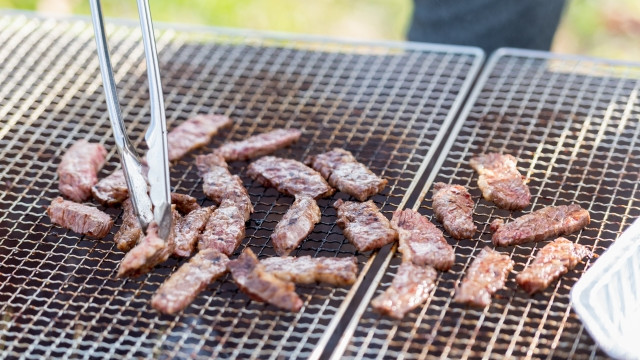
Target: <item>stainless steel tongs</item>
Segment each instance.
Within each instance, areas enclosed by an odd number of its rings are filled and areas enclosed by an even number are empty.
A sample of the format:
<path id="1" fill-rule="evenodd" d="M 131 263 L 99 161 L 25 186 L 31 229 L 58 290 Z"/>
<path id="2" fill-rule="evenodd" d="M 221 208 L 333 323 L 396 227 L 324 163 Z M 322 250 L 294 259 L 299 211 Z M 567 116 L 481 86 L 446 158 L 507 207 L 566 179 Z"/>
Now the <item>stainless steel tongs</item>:
<path id="1" fill-rule="evenodd" d="M 146 232 L 148 227 L 152 222 L 156 222 L 158 226 L 158 234 L 162 239 L 167 240 L 172 224 L 168 159 L 167 134 L 164 106 L 152 21 L 147 0 L 137 0 L 146 60 L 150 94 L 151 110 L 151 119 L 145 138 L 149 149 L 146 158 L 150 191 L 147 193 L 147 182 L 145 178 L 145 169 L 136 151 L 127 136 L 116 92 L 116 85 L 110 60 L 109 52 L 104 27 L 101 5 L 99 0 L 90 0 L 91 11 L 104 89 L 112 127 L 134 210 L 140 222 L 141 228 Z"/>

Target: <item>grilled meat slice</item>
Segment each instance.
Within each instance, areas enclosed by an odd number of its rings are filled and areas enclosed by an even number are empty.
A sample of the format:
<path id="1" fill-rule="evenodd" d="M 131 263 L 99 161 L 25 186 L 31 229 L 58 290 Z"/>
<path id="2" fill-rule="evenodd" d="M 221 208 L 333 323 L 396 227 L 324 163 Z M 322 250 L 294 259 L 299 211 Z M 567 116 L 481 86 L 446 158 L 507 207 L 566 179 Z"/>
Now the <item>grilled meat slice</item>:
<path id="1" fill-rule="evenodd" d="M 198 250 L 201 251 L 205 249 L 215 249 L 228 256 L 231 256 L 244 237 L 245 233 L 245 219 L 240 209 L 230 200 L 223 200 L 219 207 L 212 213 L 207 222 L 204 230 L 200 235 L 198 239 Z"/>
<path id="2" fill-rule="evenodd" d="M 170 161 L 177 160 L 193 149 L 200 147 L 209 143 L 212 137 L 222 128 L 231 125 L 231 121 L 229 117 L 221 115 L 198 115 L 188 119 L 169 132 L 167 136 L 168 148 L 168 157 Z"/>
<path id="3" fill-rule="evenodd" d="M 454 301 L 480 307 L 486 306 L 490 304 L 492 294 L 504 287 L 508 274 L 513 268 L 513 262 L 508 255 L 499 253 L 486 246 L 477 256 L 469 268 L 465 278 L 456 292 Z"/>
<path id="4" fill-rule="evenodd" d="M 119 230 L 114 236 L 114 241 L 118 249 L 124 252 L 127 252 L 132 249 L 143 235 L 143 233 L 138 219 L 134 212 L 133 205 L 130 198 L 123 202 L 123 220 Z"/>
<path id="5" fill-rule="evenodd" d="M 474 236 L 476 229 L 472 219 L 474 203 L 469 193 L 463 186 L 457 185 L 450 185 L 439 182 L 434 184 L 433 191 L 433 208 L 436 219 L 442 223 L 446 231 L 453 237 L 457 239 L 468 239 Z"/>
<path id="6" fill-rule="evenodd" d="M 76 202 L 81 202 L 87 200 L 91 195 L 91 189 L 93 185 L 97 183 L 97 174 L 104 164 L 107 152 L 101 144 L 92 144 L 85 140 L 79 140 L 70 147 L 64 155 L 58 167 L 57 171 L 59 178 L 59 189 L 61 193 L 70 199 Z"/>
<path id="7" fill-rule="evenodd" d="M 205 155 L 201 155 L 196 158 L 196 162 L 200 175 L 203 179 L 203 190 L 206 196 L 215 201 L 221 203 L 225 200 L 229 200 L 236 204 L 243 214 L 245 222 L 249 219 L 253 209 L 250 197 L 240 178 L 230 173 L 226 162 L 219 154 L 215 153 Z"/>
<path id="8" fill-rule="evenodd" d="M 91 189 L 93 197 L 104 206 L 113 206 L 121 203 L 130 196 L 123 170 L 115 170 L 113 173 L 97 182 Z"/>
<path id="9" fill-rule="evenodd" d="M 528 294 L 533 294 L 544 289 L 561 276 L 574 268 L 581 259 L 591 254 L 585 246 L 574 243 L 561 237 L 541 248 L 534 261 L 523 271 L 515 278 L 517 282 Z"/>
<path id="10" fill-rule="evenodd" d="M 333 285 L 340 286 L 351 285 L 355 282 L 358 270 L 356 257 L 338 258 L 326 257 L 312 258 L 308 256 L 301 257 L 273 257 L 264 259 L 260 261 L 266 271 L 283 280 L 303 284 L 309 284 L 317 282 L 322 282 Z"/>
<path id="11" fill-rule="evenodd" d="M 167 314 L 174 314 L 186 308 L 205 287 L 219 278 L 227 272 L 228 257 L 220 253 L 213 249 L 210 249 L 199 252 L 186 263 L 185 263 L 175 272 L 158 288 L 151 301 L 152 307 L 161 312 Z"/>
<path id="12" fill-rule="evenodd" d="M 171 203 L 175 205 L 177 210 L 181 213 L 186 215 L 190 213 L 195 210 L 200 209 L 200 205 L 197 203 L 197 199 L 193 197 L 188 195 L 175 193 L 171 193 Z"/>
<path id="13" fill-rule="evenodd" d="M 177 221 L 174 227 L 175 231 L 173 255 L 180 257 L 190 257 L 194 253 L 199 236 L 205 227 L 211 215 L 214 210 L 213 207 L 204 207 L 192 211 Z"/>
<path id="14" fill-rule="evenodd" d="M 403 262 L 399 267 L 397 272 L 391 284 L 384 292 L 372 300 L 371 306 L 377 311 L 397 319 L 401 319 L 410 311 L 422 304 L 428 298 L 431 291 L 435 285 L 435 280 L 437 276 L 436 270 L 429 266 L 424 266 L 416 265 L 410 262 Z"/>
<path id="15" fill-rule="evenodd" d="M 113 224 L 113 220 L 105 213 L 93 207 L 65 200 L 61 197 L 56 197 L 47 209 L 47 213 L 53 223 L 78 233 L 98 238 L 103 238 L 108 234 Z"/>
<path id="16" fill-rule="evenodd" d="M 271 239 L 274 249 L 278 255 L 285 256 L 298 246 L 303 239 L 311 233 L 315 224 L 319 222 L 321 218 L 321 212 L 316 202 L 313 198 L 302 195 L 296 197 L 295 201 L 287 212 L 276 226 L 272 235 Z"/>
<path id="17" fill-rule="evenodd" d="M 147 234 L 141 238 L 137 245 L 130 250 L 121 261 L 118 271 L 118 277 L 137 277 L 147 273 L 157 265 L 166 261 L 173 251 L 174 245 L 174 233 L 173 228 L 166 241 L 163 241 L 158 235 L 158 223 L 152 222 L 147 228 Z M 173 206 L 172 208 L 173 220 L 174 224 L 180 220 L 180 216 Z"/>
<path id="18" fill-rule="evenodd" d="M 344 236 L 355 246 L 358 251 L 363 252 L 379 248 L 396 240 L 397 236 L 397 232 L 392 228 L 388 219 L 381 213 L 376 205 L 371 200 L 363 203 L 346 201 L 339 199 L 333 204 L 337 211 L 337 223 L 343 230 Z"/>
<path id="19" fill-rule="evenodd" d="M 399 246 L 398 250 L 403 254 L 402 258 L 404 262 L 411 262 L 417 265 L 428 265 L 432 266 L 438 270 L 445 271 L 449 270 L 455 259 L 455 254 L 452 247 L 447 243 L 443 236 L 442 232 L 425 217 L 413 210 L 409 209 L 395 211 L 390 225 L 398 232 L 399 242 Z"/>
<path id="20" fill-rule="evenodd" d="M 299 311 L 303 303 L 295 292 L 295 285 L 291 282 L 282 280 L 265 270 L 264 266 L 260 263 L 254 253 L 248 247 L 238 258 L 229 262 L 228 267 L 234 280 L 240 289 L 247 294 L 254 300 L 269 303 L 280 308 L 291 311 Z"/>
<path id="21" fill-rule="evenodd" d="M 226 143 L 215 151 L 227 161 L 246 160 L 268 154 L 277 150 L 288 146 L 297 141 L 301 135 L 301 131 L 296 129 L 278 129 L 265 133 L 252 136 L 242 141 Z"/>
<path id="22" fill-rule="evenodd" d="M 320 173 L 328 182 L 333 187 L 354 197 L 360 201 L 364 201 L 369 197 L 382 191 L 387 184 L 387 180 L 378 177 L 363 164 L 358 162 L 350 152 L 339 148 L 335 148 L 329 152 L 306 158 L 305 163 Z"/>
<path id="23" fill-rule="evenodd" d="M 491 225 L 491 229 L 494 233 L 492 237 L 493 244 L 497 246 L 504 246 L 515 245 L 533 241 L 541 241 L 555 236 L 564 235 L 580 230 L 590 223 L 590 217 L 588 211 L 575 204 L 567 206 L 564 205 L 555 207 L 550 206 L 522 216 L 507 224 L 501 219 L 494 220 Z"/>
<path id="24" fill-rule="evenodd" d="M 266 156 L 255 161 L 248 166 L 247 173 L 250 177 L 267 187 L 274 187 L 281 192 L 288 195 L 306 195 L 316 199 L 332 195 L 335 190 L 329 186 L 319 173 L 298 161 L 290 159 L 286 159 L 270 156 Z"/>
<path id="25" fill-rule="evenodd" d="M 523 177 L 518 171 L 516 167 L 517 161 L 513 156 L 494 153 L 489 153 L 472 158 L 470 162 L 471 167 L 478 172 L 479 176 L 478 181 L 478 185 L 482 192 L 485 200 L 493 202 L 499 207 L 510 210 L 519 210 L 523 209 L 529 205 L 531 197 L 529 189 L 525 182 Z"/>

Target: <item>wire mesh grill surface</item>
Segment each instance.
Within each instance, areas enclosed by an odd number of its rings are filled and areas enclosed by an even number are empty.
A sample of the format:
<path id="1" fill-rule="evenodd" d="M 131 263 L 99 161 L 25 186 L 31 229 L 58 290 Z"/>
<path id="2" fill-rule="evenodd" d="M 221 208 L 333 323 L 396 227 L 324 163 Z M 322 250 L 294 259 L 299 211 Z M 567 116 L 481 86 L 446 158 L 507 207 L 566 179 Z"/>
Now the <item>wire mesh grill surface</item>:
<path id="1" fill-rule="evenodd" d="M 546 54 L 510 50 L 495 54 L 484 71 L 443 152 L 415 207 L 445 231 L 433 216 L 430 187 L 435 182 L 459 184 L 468 188 L 475 202 L 474 218 L 478 231 L 473 239 L 457 241 L 445 235 L 457 254 L 455 264 L 450 271 L 439 275 L 435 289 L 426 303 L 399 321 L 378 315 L 368 306 L 358 321 L 344 353 L 348 357 L 389 358 L 597 358 L 605 356 L 588 334 L 570 305 L 570 289 L 594 259 L 583 262 L 545 290 L 532 297 L 517 287 L 515 277 L 548 241 L 496 249 L 509 255 L 516 263 L 504 289 L 497 292 L 490 306 L 478 309 L 454 303 L 452 298 L 469 265 L 484 246 L 492 247 L 489 223 L 498 217 L 509 221 L 523 214 L 552 205 L 578 204 L 589 211 L 592 222 L 581 232 L 566 237 L 586 246 L 596 254 L 602 254 L 625 228 L 640 215 L 640 96 L 640 66 L 614 64 L 596 60 L 557 57 Z M 528 178 L 532 197 L 531 205 L 521 212 L 504 211 L 484 200 L 477 185 L 477 176 L 468 164 L 473 155 L 488 152 L 510 153 L 519 159 L 518 170 Z M 377 296 L 389 286 L 400 262 L 399 254 L 394 254 L 373 296 Z"/>
<path id="2" fill-rule="evenodd" d="M 64 357 L 91 358 L 188 358 L 308 357 L 325 333 L 331 333 L 330 323 L 347 300 L 350 289 L 318 285 L 296 287 L 305 304 L 299 313 L 290 313 L 247 299 L 227 277 L 209 286 L 184 312 L 174 316 L 161 315 L 148 306 L 153 292 L 182 262 L 171 259 L 143 277 L 124 280 L 116 278 L 117 267 L 124 254 L 113 245 L 113 236 L 122 221 L 120 208 L 102 208 L 115 219 L 115 227 L 104 240 L 89 239 L 50 224 L 44 210 L 58 194 L 56 170 L 63 153 L 75 141 L 83 138 L 104 144 L 109 151 L 107 164 L 98 177 L 104 177 L 119 166 L 102 91 L 91 25 L 83 20 L 53 20 L 7 15 L 0 17 L 0 172 L 0 336 L 1 358 L 39 358 Z M 436 145 L 438 131 L 445 126 L 457 109 L 481 61 L 480 52 L 463 48 L 408 45 L 362 44 L 256 36 L 239 32 L 177 31 L 167 28 L 156 31 L 169 128 L 197 113 L 224 113 L 233 118 L 235 124 L 216 137 L 207 149 L 198 150 L 172 165 L 171 181 L 175 191 L 196 196 L 204 206 L 212 203 L 204 197 L 193 159 L 228 140 L 239 140 L 271 129 L 296 127 L 303 131 L 302 139 L 290 148 L 276 152 L 279 156 L 298 159 L 336 147 L 345 148 L 390 183 L 383 193 L 372 198 L 387 215 L 400 204 L 432 146 Z M 143 52 L 137 28 L 121 25 L 107 27 L 123 116 L 128 123 L 132 141 L 140 147 L 148 119 L 148 101 Z M 247 226 L 247 235 L 237 254 L 248 246 L 261 257 L 275 255 L 268 236 L 294 199 L 255 184 L 245 174 L 246 162 L 230 163 L 232 173 L 240 174 L 256 208 Z M 307 240 L 292 255 L 333 256 L 356 255 L 361 268 L 370 255 L 357 253 L 336 226 L 332 202 L 345 194 L 318 201 L 324 216 Z"/>

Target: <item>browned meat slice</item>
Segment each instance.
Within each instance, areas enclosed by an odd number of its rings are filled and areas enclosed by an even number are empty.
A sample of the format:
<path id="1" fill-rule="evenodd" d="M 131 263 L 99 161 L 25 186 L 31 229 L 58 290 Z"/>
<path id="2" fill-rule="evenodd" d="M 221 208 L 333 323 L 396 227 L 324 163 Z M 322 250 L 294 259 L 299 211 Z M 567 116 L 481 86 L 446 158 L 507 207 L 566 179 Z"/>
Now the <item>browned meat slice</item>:
<path id="1" fill-rule="evenodd" d="M 212 137 L 222 128 L 231 125 L 231 121 L 229 117 L 221 115 L 198 115 L 185 121 L 169 132 L 167 136 L 168 148 L 168 156 L 170 161 L 177 160 L 193 149 L 200 147 L 209 143 Z"/>
<path id="2" fill-rule="evenodd" d="M 188 195 L 175 193 L 171 193 L 171 203 L 175 205 L 177 210 L 183 214 L 188 214 L 195 210 L 200 209 L 200 205 L 197 203 L 197 199 L 193 197 Z"/>
<path id="3" fill-rule="evenodd" d="M 292 282 L 281 280 L 265 270 L 264 266 L 260 263 L 254 253 L 248 247 L 238 258 L 229 262 L 228 267 L 235 282 L 242 291 L 249 295 L 250 298 L 257 301 L 266 302 L 283 309 L 291 311 L 299 311 L 302 306 L 302 301 L 295 292 L 295 287 Z"/>
<path id="4" fill-rule="evenodd" d="M 178 220 L 174 226 L 175 231 L 173 255 L 180 257 L 189 257 L 194 253 L 199 236 L 205 227 L 211 214 L 215 210 L 211 207 L 207 207 L 203 208 L 199 208 L 190 212 L 182 218 Z"/>
<path id="5" fill-rule="evenodd" d="M 147 273 L 157 265 L 166 261 L 173 251 L 174 245 L 174 232 L 172 231 L 165 243 L 158 235 L 158 225 L 153 221 L 147 228 L 147 234 L 141 238 L 137 245 L 130 250 L 125 256 L 121 262 L 118 271 L 118 277 L 137 277 Z M 173 220 L 174 224 L 179 221 L 180 216 L 176 210 L 172 207 Z"/>
<path id="6" fill-rule="evenodd" d="M 581 259 L 591 254 L 585 246 L 574 243 L 561 237 L 541 248 L 534 261 L 523 271 L 515 278 L 517 282 L 528 294 L 533 294 L 548 287 L 551 283 L 570 270 L 574 268 Z"/>
<path id="7" fill-rule="evenodd" d="M 499 253 L 486 246 L 477 256 L 470 266 L 468 270 L 465 278 L 456 292 L 454 301 L 480 307 L 487 306 L 491 301 L 492 294 L 504 287 L 508 274 L 513 268 L 513 262 L 508 255 Z"/>
<path id="8" fill-rule="evenodd" d="M 114 236 L 114 241 L 118 249 L 124 252 L 127 252 L 133 248 L 143 234 L 139 221 L 134 212 L 133 205 L 130 199 L 128 199 L 123 202 L 123 220 L 119 230 Z"/>
<path id="9" fill-rule="evenodd" d="M 97 183 L 97 174 L 104 164 L 107 152 L 101 144 L 92 144 L 85 140 L 79 140 L 70 147 L 63 157 L 58 167 L 57 171 L 59 178 L 59 189 L 61 193 L 70 199 L 76 202 L 81 202 L 87 200 L 91 195 L 91 189 L 93 185 Z"/>
<path id="10" fill-rule="evenodd" d="M 279 129 L 250 137 L 242 141 L 226 143 L 215 151 L 219 154 L 227 161 L 246 160 L 268 154 L 277 150 L 288 146 L 297 141 L 301 137 L 301 132 L 296 129 Z"/>
<path id="11" fill-rule="evenodd" d="M 267 187 L 274 187 L 279 191 L 288 195 L 306 195 L 317 199 L 323 197 L 332 195 L 335 190 L 331 188 L 318 172 L 295 160 L 281 158 L 270 156 L 266 156 L 255 161 L 248 166 L 247 173 L 250 177 Z"/>
<path id="12" fill-rule="evenodd" d="M 91 189 L 92 194 L 95 199 L 105 206 L 113 206 L 121 203 L 130 196 L 129 194 L 127 185 L 123 170 L 115 170 L 113 173 L 97 182 Z"/>
<path id="13" fill-rule="evenodd" d="M 223 200 L 219 207 L 212 213 L 207 222 L 204 230 L 200 235 L 198 241 L 198 250 L 211 249 L 215 249 L 228 256 L 231 256 L 244 237 L 245 233 L 245 219 L 239 208 L 230 200 Z"/>
<path id="14" fill-rule="evenodd" d="M 229 260 L 227 256 L 218 252 L 213 249 L 210 249 L 199 252 L 169 277 L 158 289 L 152 298 L 152 307 L 161 312 L 167 314 L 173 314 L 186 308 L 205 287 L 226 273 Z"/>
<path id="15" fill-rule="evenodd" d="M 457 239 L 468 239 L 474 236 L 476 229 L 472 219 L 474 203 L 469 193 L 463 186 L 457 185 L 450 185 L 439 182 L 434 184 L 433 191 L 433 209 L 437 220 L 441 222 L 448 233 L 453 237 Z"/>
<path id="16" fill-rule="evenodd" d="M 541 241 L 555 236 L 564 235 L 580 230 L 590 223 L 590 217 L 588 211 L 582 208 L 578 205 L 573 204 L 568 206 L 546 207 L 529 214 L 524 215 L 507 224 L 501 219 L 494 220 L 491 225 L 491 229 L 494 233 L 491 238 L 495 246 L 504 246 L 515 245 L 533 241 Z"/>
<path id="17" fill-rule="evenodd" d="M 328 182 L 333 187 L 354 197 L 360 201 L 364 201 L 369 197 L 382 191 L 387 184 L 387 180 L 378 177 L 363 164 L 358 162 L 350 152 L 339 148 L 336 148 L 331 151 L 318 155 L 308 157 L 304 162 L 320 173 Z"/>
<path id="18" fill-rule="evenodd" d="M 298 246 L 303 239 L 311 233 L 315 224 L 319 222 L 321 218 L 321 212 L 316 202 L 313 198 L 304 195 L 297 196 L 291 207 L 276 226 L 272 235 L 271 239 L 274 249 L 278 255 L 285 256 Z"/>
<path id="19" fill-rule="evenodd" d="M 391 284 L 385 292 L 373 299 L 371 305 L 377 311 L 397 319 L 401 319 L 410 311 L 422 304 L 428 297 L 435 284 L 435 280 L 437 276 L 436 270 L 429 266 L 421 266 L 408 262 L 403 262 L 399 267 L 397 272 Z"/>
<path id="20" fill-rule="evenodd" d="M 103 238 L 108 234 L 113 224 L 112 219 L 105 213 L 93 207 L 65 200 L 61 197 L 56 197 L 47 209 L 47 213 L 53 223 L 78 233 L 87 235 L 98 238 Z"/>
<path id="21" fill-rule="evenodd" d="M 519 210 L 523 209 L 529 205 L 531 196 L 528 188 L 523 177 L 518 171 L 516 167 L 517 161 L 513 156 L 494 153 L 489 153 L 472 158 L 470 162 L 471 167 L 478 172 L 479 176 L 478 181 L 478 185 L 482 192 L 485 200 L 494 202 L 499 207 L 510 210 Z"/>
<path id="22" fill-rule="evenodd" d="M 397 236 L 397 232 L 392 228 L 390 222 L 379 210 L 377 206 L 371 200 L 363 203 L 346 201 L 339 199 L 333 204 L 337 211 L 337 223 L 343 230 L 344 236 L 355 246 L 358 251 L 363 252 L 379 248 L 396 240 Z"/>
<path id="23" fill-rule="evenodd" d="M 417 265 L 429 265 L 439 270 L 446 271 L 450 269 L 455 259 L 455 254 L 452 247 L 447 243 L 443 236 L 442 232 L 425 217 L 413 210 L 409 209 L 395 211 L 390 225 L 398 232 L 399 242 L 399 246 L 398 250 L 402 253 L 404 262 L 411 262 Z"/>
<path id="24" fill-rule="evenodd" d="M 196 158 L 196 162 L 200 175 L 203 179 L 203 190 L 206 196 L 215 201 L 221 204 L 225 199 L 232 201 L 240 209 L 243 214 L 245 222 L 249 219 L 253 209 L 250 197 L 240 178 L 230 173 L 226 162 L 221 156 L 215 153 L 205 155 L 201 155 Z"/>
<path id="25" fill-rule="evenodd" d="M 264 259 L 260 261 L 264 266 L 266 271 L 285 281 L 291 281 L 295 283 L 308 284 L 318 282 L 322 282 L 338 286 L 352 285 L 356 280 L 358 270 L 356 257 L 337 258 L 327 257 L 312 258 L 308 256 L 300 257 L 273 257 Z"/>

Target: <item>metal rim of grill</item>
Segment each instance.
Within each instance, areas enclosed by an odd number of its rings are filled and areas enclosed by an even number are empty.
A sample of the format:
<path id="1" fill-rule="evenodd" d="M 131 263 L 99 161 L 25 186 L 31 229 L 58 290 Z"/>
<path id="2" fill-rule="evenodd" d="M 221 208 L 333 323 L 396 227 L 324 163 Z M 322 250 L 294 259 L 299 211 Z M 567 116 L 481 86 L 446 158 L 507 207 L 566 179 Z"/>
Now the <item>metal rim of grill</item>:
<path id="1" fill-rule="evenodd" d="M 357 255 L 361 273 L 357 284 L 350 288 L 335 288 L 322 285 L 296 286 L 305 306 L 299 313 L 290 313 L 247 299 L 227 277 L 210 285 L 182 314 L 164 317 L 149 307 L 151 294 L 182 262 L 172 259 L 141 278 L 122 280 L 115 277 L 121 254 L 111 240 L 122 220 L 120 208 L 104 209 L 117 223 L 105 240 L 90 239 L 51 225 L 43 210 L 58 193 L 55 171 L 63 152 L 76 140 L 83 138 L 104 144 L 108 151 L 107 164 L 98 177 L 106 176 L 119 166 L 102 93 L 92 29 L 86 19 L 49 19 L 13 14 L 0 16 L 0 83 L 0 203 L 4 209 L 0 214 L 0 358 L 39 358 L 62 357 L 97 358 L 167 357 L 238 358 L 318 357 L 327 353 L 350 304 L 356 301 L 360 283 L 368 283 L 369 269 L 376 267 L 370 254 L 358 254 L 336 226 L 332 202 L 345 194 L 318 201 L 324 218 L 294 255 L 331 256 Z M 228 140 L 238 140 L 276 128 L 298 127 L 304 132 L 301 141 L 275 155 L 301 160 L 308 155 L 338 146 L 351 150 L 358 159 L 390 182 L 383 193 L 372 198 L 386 215 L 406 203 L 440 145 L 484 59 L 481 50 L 462 47 L 392 43 L 363 43 L 285 36 L 262 36 L 251 32 L 157 27 L 157 41 L 169 127 L 197 113 L 223 113 L 235 119 L 234 126 L 215 137 L 208 147 L 198 150 L 172 165 L 171 182 L 176 191 L 197 197 L 202 205 L 213 204 L 205 198 L 193 161 L 195 155 L 209 151 Z M 132 141 L 140 147 L 149 114 L 145 68 L 141 43 L 133 25 L 122 24 L 106 26 L 122 110 Z M 241 175 L 256 210 L 247 226 L 247 235 L 236 255 L 249 245 L 261 258 L 275 254 L 267 237 L 294 199 L 253 183 L 245 174 L 246 162 L 231 163 L 231 172 Z"/>
<path id="2" fill-rule="evenodd" d="M 602 358 L 607 357 L 589 335 L 571 308 L 569 294 L 571 287 L 596 258 L 586 260 L 538 295 L 530 296 L 516 286 L 515 277 L 548 241 L 496 248 L 516 261 L 505 288 L 495 295 L 491 305 L 483 309 L 474 309 L 452 302 L 453 294 L 470 263 L 485 245 L 492 246 L 489 222 L 497 218 L 510 219 L 545 206 L 576 203 L 589 210 L 592 222 L 584 230 L 566 237 L 584 245 L 599 256 L 640 214 L 640 191 L 637 180 L 640 173 L 640 64 L 501 48 L 490 58 L 441 150 L 441 156 L 434 159 L 425 172 L 424 186 L 412 207 L 440 226 L 433 216 L 431 205 L 431 185 L 439 181 L 467 186 L 475 201 L 474 220 L 480 232 L 471 240 L 454 240 L 445 235 L 456 251 L 456 263 L 449 272 L 440 274 L 435 288 L 425 304 L 398 321 L 378 315 L 371 309 L 370 300 L 388 287 L 400 262 L 400 256 L 393 251 L 386 254 L 379 271 L 362 300 L 332 357 L 401 358 Z M 519 159 L 518 168 L 528 178 L 533 197 L 531 205 L 523 212 L 507 212 L 484 200 L 476 184 L 477 176 L 467 163 L 472 155 L 491 151 L 510 153 Z"/>

